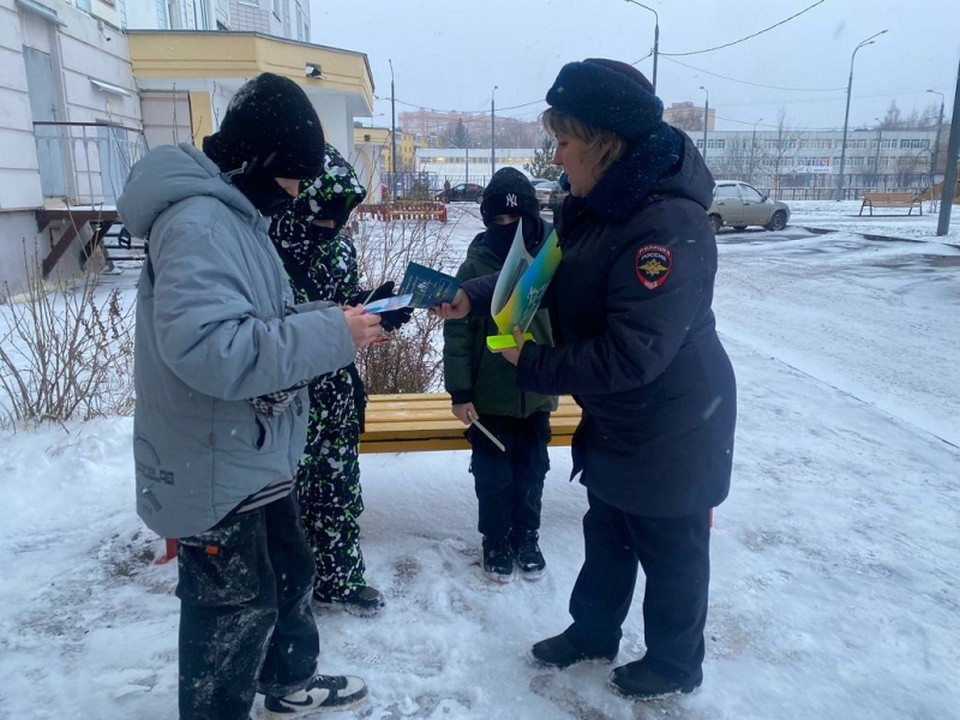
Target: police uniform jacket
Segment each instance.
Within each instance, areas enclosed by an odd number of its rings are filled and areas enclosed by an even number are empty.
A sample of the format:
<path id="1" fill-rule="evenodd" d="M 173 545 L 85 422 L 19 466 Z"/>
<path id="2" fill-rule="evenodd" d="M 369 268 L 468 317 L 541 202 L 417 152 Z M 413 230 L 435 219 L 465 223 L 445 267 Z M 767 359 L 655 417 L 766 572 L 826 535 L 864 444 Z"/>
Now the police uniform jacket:
<path id="1" fill-rule="evenodd" d="M 718 250 L 706 213 L 712 198 L 713 179 L 699 154 L 687 138 L 679 163 L 642 195 L 630 181 L 643 157 L 631 150 L 603 175 L 587 198 L 567 198 L 556 220 L 563 256 L 552 283 L 549 303 L 556 347 L 525 343 L 518 363 L 517 380 L 520 387 L 546 394 L 572 393 L 582 410 L 582 420 L 573 439 L 574 475 L 582 471 L 581 482 L 604 501 L 627 512 L 645 517 L 681 517 L 718 505 L 728 494 L 733 450 L 736 403 L 734 371 L 717 336 L 712 305 Z"/>

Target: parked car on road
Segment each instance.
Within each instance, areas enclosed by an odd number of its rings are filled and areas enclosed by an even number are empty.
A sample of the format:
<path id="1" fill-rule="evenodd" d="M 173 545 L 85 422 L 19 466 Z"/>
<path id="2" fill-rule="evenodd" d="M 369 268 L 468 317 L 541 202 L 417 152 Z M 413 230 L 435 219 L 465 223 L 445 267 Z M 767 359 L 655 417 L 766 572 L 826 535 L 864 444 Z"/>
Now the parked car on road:
<path id="1" fill-rule="evenodd" d="M 708 214 L 715 233 L 723 226 L 730 226 L 739 231 L 751 225 L 759 225 L 766 229 L 775 231 L 783 229 L 789 220 L 790 212 L 787 204 L 773 199 L 762 193 L 746 182 L 734 180 L 716 180 L 713 202 Z"/>
<path id="2" fill-rule="evenodd" d="M 561 188 L 559 182 L 550 180 L 536 180 L 531 183 L 534 185 L 535 193 L 541 209 L 554 208 L 558 206 L 569 193 Z"/>
<path id="3" fill-rule="evenodd" d="M 442 190 L 436 194 L 435 199 L 444 202 L 480 202 L 481 197 L 484 187 L 474 183 L 460 183 L 451 186 L 449 190 Z"/>

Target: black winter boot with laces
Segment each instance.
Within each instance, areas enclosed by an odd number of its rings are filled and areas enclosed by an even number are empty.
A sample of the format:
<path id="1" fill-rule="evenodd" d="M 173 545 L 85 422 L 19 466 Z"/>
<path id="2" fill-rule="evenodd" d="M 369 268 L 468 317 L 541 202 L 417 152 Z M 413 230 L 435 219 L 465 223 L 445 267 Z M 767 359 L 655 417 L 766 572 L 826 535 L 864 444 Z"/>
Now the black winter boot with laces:
<path id="1" fill-rule="evenodd" d="M 511 535 L 511 542 L 512 550 L 522 577 L 526 580 L 539 580 L 545 573 L 545 561 L 538 544 L 538 534 L 535 530 Z"/>
<path id="2" fill-rule="evenodd" d="M 484 536 L 483 541 L 482 565 L 484 573 L 488 579 L 500 583 L 506 583 L 512 581 L 514 572 L 514 555 L 509 541 L 506 537 L 496 538 Z"/>

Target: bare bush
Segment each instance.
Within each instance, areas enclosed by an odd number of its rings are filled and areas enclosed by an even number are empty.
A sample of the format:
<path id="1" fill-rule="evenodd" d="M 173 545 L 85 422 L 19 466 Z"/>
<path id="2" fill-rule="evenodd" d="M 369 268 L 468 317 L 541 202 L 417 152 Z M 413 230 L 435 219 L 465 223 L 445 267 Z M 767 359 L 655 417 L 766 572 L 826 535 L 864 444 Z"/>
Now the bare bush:
<path id="1" fill-rule="evenodd" d="M 93 271 L 70 283 L 61 281 L 51 289 L 43 283 L 37 258 L 24 251 L 24 261 L 28 284 L 26 292 L 16 298 L 11 297 L 0 315 L 0 426 L 10 427 L 22 422 L 62 421 L 131 413 L 133 406 L 133 306 L 125 303 L 118 290 L 104 291 L 98 286 L 99 272 Z"/>
<path id="2" fill-rule="evenodd" d="M 437 344 L 443 321 L 422 311 L 415 311 L 410 322 L 391 334 L 391 342 L 369 346 L 358 354 L 357 365 L 370 394 L 419 393 L 438 389 L 442 369 L 442 355 Z M 434 268 L 450 266 L 450 232 L 445 226 L 421 219 L 383 221 L 370 219 L 357 224 L 354 240 L 358 251 L 361 286 L 373 288 L 388 280 L 400 282 L 410 261 Z"/>

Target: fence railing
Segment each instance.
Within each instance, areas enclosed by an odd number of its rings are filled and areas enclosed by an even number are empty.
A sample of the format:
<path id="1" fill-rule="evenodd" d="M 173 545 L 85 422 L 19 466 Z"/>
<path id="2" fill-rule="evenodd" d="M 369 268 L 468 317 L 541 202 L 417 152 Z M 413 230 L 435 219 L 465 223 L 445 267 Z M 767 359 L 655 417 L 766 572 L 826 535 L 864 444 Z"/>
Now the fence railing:
<path id="1" fill-rule="evenodd" d="M 113 123 L 37 121 L 33 123 L 42 189 L 45 198 L 61 198 L 71 205 L 114 205 L 121 192 L 132 165 L 144 155 L 146 146 L 142 131 Z"/>

